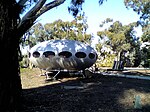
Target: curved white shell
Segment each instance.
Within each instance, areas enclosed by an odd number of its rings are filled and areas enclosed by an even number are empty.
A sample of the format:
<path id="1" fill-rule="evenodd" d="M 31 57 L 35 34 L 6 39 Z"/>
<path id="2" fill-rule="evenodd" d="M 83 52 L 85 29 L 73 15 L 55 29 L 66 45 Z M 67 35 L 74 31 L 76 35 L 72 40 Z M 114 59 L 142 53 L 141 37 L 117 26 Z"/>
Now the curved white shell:
<path id="1" fill-rule="evenodd" d="M 70 40 L 62 39 L 64 40 L 51 40 L 43 42 L 40 43 L 31 48 L 30 52 L 30 56 L 29 58 L 32 63 L 36 66 L 42 69 L 44 69 L 48 71 L 57 70 L 65 70 L 63 69 L 72 70 L 82 70 L 91 66 L 96 62 L 97 58 L 97 54 L 95 50 L 90 46 L 85 44 L 78 41 Z M 49 51 L 55 54 L 55 56 L 51 56 L 50 58 L 44 56 L 46 55 L 42 54 L 48 51 L 49 53 Z M 60 56 L 61 52 L 64 54 L 69 52 L 70 55 L 67 58 L 65 57 Z M 32 54 L 36 53 L 35 52 L 40 54 L 36 57 Z M 77 52 L 79 54 L 79 58 L 77 54 Z M 92 56 L 89 56 L 90 55 Z"/>

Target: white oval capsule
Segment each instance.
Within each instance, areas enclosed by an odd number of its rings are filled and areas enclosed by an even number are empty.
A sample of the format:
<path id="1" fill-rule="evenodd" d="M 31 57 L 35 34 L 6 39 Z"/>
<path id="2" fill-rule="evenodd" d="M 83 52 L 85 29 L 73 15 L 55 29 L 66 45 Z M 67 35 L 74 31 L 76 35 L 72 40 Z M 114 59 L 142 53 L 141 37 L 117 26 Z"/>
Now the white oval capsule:
<path id="1" fill-rule="evenodd" d="M 43 42 L 40 43 L 31 48 L 29 60 L 36 66 L 42 69 L 44 69 L 48 71 L 57 70 L 83 70 L 90 67 L 96 62 L 97 58 L 97 54 L 96 52 L 91 46 L 78 41 L 72 40 L 62 39 L 64 40 L 51 40 Z"/>

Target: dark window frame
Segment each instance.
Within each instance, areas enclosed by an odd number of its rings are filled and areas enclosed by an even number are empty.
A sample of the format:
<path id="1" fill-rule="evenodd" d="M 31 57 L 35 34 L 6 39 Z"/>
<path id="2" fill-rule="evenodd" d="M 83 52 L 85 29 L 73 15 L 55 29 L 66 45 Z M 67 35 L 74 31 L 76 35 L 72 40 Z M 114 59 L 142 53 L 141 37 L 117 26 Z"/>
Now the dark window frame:
<path id="1" fill-rule="evenodd" d="M 90 59 L 94 59 L 96 57 L 94 53 L 89 53 L 89 55 L 88 55 Z"/>
<path id="2" fill-rule="evenodd" d="M 36 51 L 32 53 L 32 56 L 35 58 L 39 58 L 40 57 L 40 53 L 37 51 Z"/>
<path id="3" fill-rule="evenodd" d="M 85 52 L 76 52 L 75 55 L 77 58 L 85 58 L 87 56 Z"/>
<path id="4" fill-rule="evenodd" d="M 55 55 L 56 54 L 52 51 L 46 51 L 42 54 L 47 58 L 54 57 Z"/>
<path id="5" fill-rule="evenodd" d="M 59 56 L 65 58 L 70 58 L 72 55 L 72 53 L 68 51 L 61 51 L 63 52 L 59 52 L 58 55 Z"/>

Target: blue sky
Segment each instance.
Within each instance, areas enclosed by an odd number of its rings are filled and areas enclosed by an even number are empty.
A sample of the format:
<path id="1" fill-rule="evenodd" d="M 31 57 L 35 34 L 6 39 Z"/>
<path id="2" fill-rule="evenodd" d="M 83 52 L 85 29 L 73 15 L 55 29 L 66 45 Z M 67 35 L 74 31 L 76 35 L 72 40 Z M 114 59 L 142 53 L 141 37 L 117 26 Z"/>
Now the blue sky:
<path id="1" fill-rule="evenodd" d="M 138 15 L 131 9 L 127 9 L 124 4 L 124 0 L 108 0 L 106 1 L 101 5 L 98 4 L 98 0 L 85 0 L 85 2 L 83 5 L 83 11 L 85 12 L 85 16 L 87 16 L 87 22 L 89 26 L 88 30 L 86 31 L 89 33 L 96 35 L 96 32 L 102 30 L 99 26 L 99 24 L 107 18 L 111 18 L 115 21 L 119 21 L 124 25 L 126 25 L 132 22 L 134 22 L 138 20 L 139 19 L 139 15 Z M 37 19 L 40 22 L 44 24 L 46 23 L 50 23 L 56 20 L 61 19 L 64 21 L 69 21 L 73 20 L 73 17 L 70 13 L 69 15 L 68 9 L 67 9 L 69 5 L 71 0 L 65 0 L 67 1 L 63 4 L 57 7 L 50 10 Z M 141 35 L 141 30 L 138 29 L 137 31 L 137 35 Z"/>
<path id="2" fill-rule="evenodd" d="M 99 31 L 104 30 L 99 27 L 100 23 L 106 19 L 107 18 L 111 18 L 115 21 L 119 21 L 124 25 L 126 25 L 132 22 L 139 20 L 139 16 L 134 12 L 130 9 L 130 10 L 127 9 L 124 4 L 124 0 L 108 0 L 104 2 L 100 7 L 98 3 L 99 0 L 85 0 L 85 2 L 83 5 L 83 9 L 85 13 L 85 16 L 87 16 L 87 22 L 89 26 L 87 33 L 93 34 L 94 36 L 95 37 L 97 37 L 97 31 Z M 72 15 L 68 13 L 68 7 L 70 3 L 71 0 L 65 0 L 67 1 L 63 4 L 57 7 L 52 9 L 45 13 L 37 19 L 37 21 L 44 24 L 47 23 L 51 23 L 55 21 L 56 20 L 61 19 L 64 21 L 70 21 L 74 19 Z M 137 29 L 137 36 L 139 36 L 143 33 L 141 33 L 141 29 Z M 94 38 L 93 45 L 97 43 L 99 38 Z"/>

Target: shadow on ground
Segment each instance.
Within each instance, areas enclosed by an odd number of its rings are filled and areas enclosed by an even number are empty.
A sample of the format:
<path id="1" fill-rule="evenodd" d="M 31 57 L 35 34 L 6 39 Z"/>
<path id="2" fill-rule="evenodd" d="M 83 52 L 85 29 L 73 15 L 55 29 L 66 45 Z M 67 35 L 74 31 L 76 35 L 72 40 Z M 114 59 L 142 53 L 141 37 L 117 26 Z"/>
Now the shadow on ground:
<path id="1" fill-rule="evenodd" d="M 100 74 L 95 74 L 93 77 L 85 79 L 81 78 L 74 80 L 70 80 L 68 81 L 55 84 L 52 84 L 40 87 L 28 89 L 23 89 L 23 105 L 22 112 L 150 112 L 150 81 L 147 80 L 131 79 L 108 76 L 103 76 Z M 134 108 L 135 96 L 139 95 L 141 99 L 141 109 L 136 109 Z M 34 82 L 37 83 L 39 82 Z"/>

